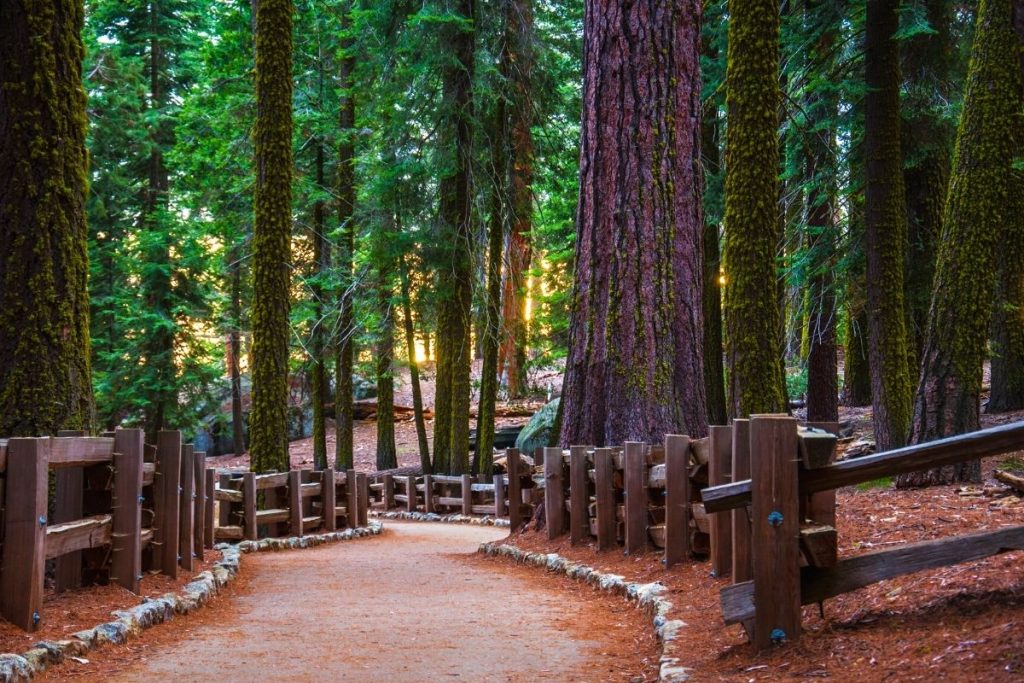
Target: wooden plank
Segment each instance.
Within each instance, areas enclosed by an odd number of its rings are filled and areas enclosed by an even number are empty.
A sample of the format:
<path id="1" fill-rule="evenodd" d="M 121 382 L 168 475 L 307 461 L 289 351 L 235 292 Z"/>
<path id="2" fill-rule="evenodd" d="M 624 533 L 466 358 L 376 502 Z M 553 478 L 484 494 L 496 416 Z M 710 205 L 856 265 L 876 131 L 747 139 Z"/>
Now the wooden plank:
<path id="1" fill-rule="evenodd" d="M 356 474 L 354 469 L 348 469 L 346 476 L 346 508 L 347 512 L 346 517 L 347 526 L 355 529 L 358 525 L 358 503 Z"/>
<path id="2" fill-rule="evenodd" d="M 202 452 L 194 452 L 194 516 L 193 549 L 194 557 L 201 562 L 204 560 L 204 538 L 206 503 L 206 483 L 204 479 L 206 454 Z"/>
<path id="3" fill-rule="evenodd" d="M 257 490 L 262 490 L 272 488 L 284 487 L 288 485 L 289 481 L 289 472 L 282 473 L 260 474 L 256 475 L 256 484 Z"/>
<path id="4" fill-rule="evenodd" d="M 302 522 L 303 516 L 302 503 L 301 478 L 301 474 L 299 470 L 290 470 L 288 474 L 289 476 L 289 499 L 290 521 L 291 528 L 290 533 L 293 536 L 302 536 L 304 531 Z"/>
<path id="5" fill-rule="evenodd" d="M 751 533 L 749 513 L 747 507 L 731 510 L 732 552 L 732 583 L 750 580 L 752 575 L 751 558 Z M 732 426 L 732 477 L 746 479 L 750 477 L 750 419 L 734 419 Z"/>
<path id="6" fill-rule="evenodd" d="M 562 535 L 565 531 L 565 494 L 564 467 L 560 448 L 553 447 L 544 448 L 545 512 L 548 539 L 554 539 Z"/>
<path id="7" fill-rule="evenodd" d="M 144 453 L 144 432 L 140 429 L 119 429 L 115 431 L 113 464 L 114 472 L 112 507 L 111 564 L 111 581 L 138 595 L 142 576 L 141 543 L 141 517 L 142 473 Z"/>
<path id="8" fill-rule="evenodd" d="M 436 506 L 455 508 L 463 509 L 463 497 L 447 496 L 437 496 L 434 500 Z"/>
<path id="9" fill-rule="evenodd" d="M 243 504 L 243 526 L 244 538 L 247 540 L 256 540 L 258 536 L 257 490 L 256 474 L 252 472 L 246 472 L 243 476 L 242 500 Z"/>
<path id="10" fill-rule="evenodd" d="M 505 485 L 505 477 L 501 474 L 493 474 L 494 508 L 494 516 L 498 518 L 502 518 L 507 516 L 507 509 Z"/>
<path id="11" fill-rule="evenodd" d="M 462 477 L 457 475 L 443 475 L 433 474 L 432 477 L 434 482 L 440 484 L 462 484 Z"/>
<path id="12" fill-rule="evenodd" d="M 395 507 L 394 492 L 394 479 L 392 474 L 384 474 L 382 479 L 383 489 L 383 495 L 382 500 L 385 511 L 389 510 Z"/>
<path id="13" fill-rule="evenodd" d="M 368 512 L 369 508 L 369 500 L 368 477 L 367 473 L 357 473 L 356 477 L 358 494 L 358 525 L 364 527 L 368 526 L 369 520 Z"/>
<path id="14" fill-rule="evenodd" d="M 55 473 L 56 485 L 56 495 L 53 522 L 58 523 L 70 522 L 81 518 L 83 514 L 83 493 L 84 481 L 82 467 L 60 469 Z M 56 559 L 55 576 L 55 591 L 60 592 L 81 586 L 82 566 L 82 553 L 77 551 L 61 555 Z"/>
<path id="15" fill-rule="evenodd" d="M 467 516 L 472 514 L 473 505 L 472 494 L 472 476 L 467 474 L 461 475 L 462 514 Z"/>
<path id="16" fill-rule="evenodd" d="M 163 430 L 158 433 L 157 444 L 158 470 L 161 476 L 162 484 L 161 502 L 163 511 L 161 518 L 163 523 L 160 567 L 162 573 L 177 579 L 179 562 L 178 542 L 180 529 L 181 443 L 181 432 L 174 430 Z"/>
<path id="17" fill-rule="evenodd" d="M 631 555 L 646 552 L 648 539 L 647 526 L 648 504 L 645 445 L 639 442 L 631 442 L 627 441 L 625 445 L 624 460 L 624 496 L 625 518 L 625 553 Z"/>
<path id="18" fill-rule="evenodd" d="M 837 546 L 837 533 L 835 527 L 820 525 L 800 526 L 800 548 L 809 565 L 815 567 L 833 567 L 838 563 Z"/>
<path id="19" fill-rule="evenodd" d="M 506 468 L 508 476 L 508 515 L 511 532 L 516 533 L 522 525 L 522 501 L 521 462 L 518 449 L 509 447 L 506 451 Z"/>
<path id="20" fill-rule="evenodd" d="M 690 438 L 684 435 L 665 435 L 665 486 L 666 492 L 664 560 L 665 567 L 669 568 L 688 559 L 690 554 L 689 539 L 690 486 L 688 474 L 688 465 L 690 449 Z"/>
<path id="21" fill-rule="evenodd" d="M 154 462 L 143 462 L 143 487 L 153 485 L 155 478 L 155 473 L 156 467 Z"/>
<path id="22" fill-rule="evenodd" d="M 836 493 L 834 489 L 813 493 L 806 500 L 806 516 L 819 524 L 836 527 Z M 839 422 L 810 422 L 806 425 L 811 428 L 820 429 L 834 435 L 839 435 Z"/>
<path id="23" fill-rule="evenodd" d="M 804 567 L 801 571 L 800 602 L 805 605 L 817 603 L 880 581 L 911 573 L 978 560 L 1005 552 L 1024 550 L 1024 525 L 920 542 L 868 553 L 839 561 L 833 568 Z M 738 623 L 751 619 L 755 615 L 753 581 L 724 588 L 720 596 L 723 617 L 727 624 Z"/>
<path id="24" fill-rule="evenodd" d="M 798 449 L 802 464 L 805 469 L 818 469 L 833 464 L 836 454 L 837 436 L 833 433 L 813 428 L 798 432 Z"/>
<path id="25" fill-rule="evenodd" d="M 316 497 L 322 495 L 322 487 L 320 482 L 311 482 L 309 483 L 302 483 L 300 486 L 300 494 L 302 498 Z M 300 470 L 300 472 L 306 472 L 309 470 Z"/>
<path id="26" fill-rule="evenodd" d="M 217 501 L 220 501 L 232 503 L 243 503 L 244 499 L 243 491 L 228 489 L 216 488 L 214 492 L 214 496 Z"/>
<path id="27" fill-rule="evenodd" d="M 192 444 L 182 445 L 180 468 L 181 466 L 181 479 L 179 515 L 180 515 L 178 552 L 180 566 L 189 573 L 193 570 L 194 562 L 193 552 L 194 544 L 194 490 L 195 486 L 194 475 L 194 450 Z"/>
<path id="28" fill-rule="evenodd" d="M 434 476 L 429 474 L 423 476 L 424 484 L 423 505 L 425 514 L 434 512 L 434 505 L 435 499 L 433 493 L 433 488 Z M 410 495 L 415 495 L 411 493 Z"/>
<path id="29" fill-rule="evenodd" d="M 786 417 L 753 416 L 750 423 L 751 474 L 754 485 L 752 500 L 752 572 L 757 610 L 754 618 L 752 642 L 758 650 L 764 649 L 781 640 L 795 641 L 799 637 L 801 625 L 800 599 L 799 512 L 796 420 Z"/>
<path id="30" fill-rule="evenodd" d="M 256 526 L 287 522 L 292 522 L 292 513 L 290 509 L 278 508 L 273 509 L 257 510 L 255 513 L 255 522 Z"/>
<path id="31" fill-rule="evenodd" d="M 406 503 L 406 512 L 415 512 L 417 507 L 416 482 L 416 477 L 412 476 L 407 476 L 405 479 L 407 492 Z"/>
<path id="32" fill-rule="evenodd" d="M 143 549 L 152 541 L 153 535 L 153 529 L 143 529 L 140 534 L 140 545 Z"/>
<path id="33" fill-rule="evenodd" d="M 43 602 L 45 559 L 45 535 L 47 520 L 48 468 L 49 444 L 47 439 L 11 438 L 7 445 L 6 506 L 4 521 L 3 571 L 0 575 L 0 614 L 8 621 L 26 631 L 35 631 L 40 620 Z"/>
<path id="34" fill-rule="evenodd" d="M 218 526 L 215 531 L 217 539 L 234 540 L 243 540 L 243 528 L 239 526 Z"/>
<path id="35" fill-rule="evenodd" d="M 216 471 L 212 468 L 206 468 L 204 474 L 205 501 L 204 524 L 204 543 L 206 548 L 212 549 L 214 542 L 214 530 L 216 521 L 215 512 L 215 497 L 214 497 L 216 477 Z"/>
<path id="36" fill-rule="evenodd" d="M 712 425 L 709 429 L 710 444 L 709 481 L 710 486 L 725 484 L 731 482 L 732 456 L 732 430 L 730 426 Z M 712 515 L 711 522 L 711 551 L 712 575 L 719 577 L 728 576 L 731 570 L 732 539 L 731 534 L 731 516 L 728 512 Z"/>
<path id="37" fill-rule="evenodd" d="M 472 505 L 472 513 L 475 514 L 491 516 L 495 516 L 495 506 L 491 505 Z"/>
<path id="38" fill-rule="evenodd" d="M 614 469 L 614 458 L 612 448 L 598 448 L 595 452 L 594 460 L 595 468 L 595 483 L 597 526 L 597 544 L 598 550 L 607 550 L 617 546 L 617 507 L 613 485 Z"/>
<path id="39" fill-rule="evenodd" d="M 112 514 L 90 516 L 64 523 L 47 526 L 45 532 L 45 559 L 50 560 L 58 558 L 67 554 L 78 553 L 86 549 L 99 548 L 110 544 L 112 535 Z"/>
<path id="40" fill-rule="evenodd" d="M 844 461 L 819 469 L 806 471 L 800 476 L 799 491 L 801 495 L 836 489 L 885 477 L 964 462 L 1017 451 L 1024 442 L 1024 420 L 986 429 Z M 751 481 L 746 480 L 719 487 L 703 489 L 702 495 L 707 511 L 714 512 L 731 509 L 750 503 Z"/>
<path id="41" fill-rule="evenodd" d="M 326 468 L 322 474 L 322 513 L 324 517 L 324 527 L 326 532 L 332 532 L 336 530 L 337 526 L 337 518 L 335 513 L 336 503 L 336 488 L 333 468 Z"/>
<path id="42" fill-rule="evenodd" d="M 589 541 L 589 515 L 588 511 L 589 495 L 588 467 L 587 456 L 588 446 L 571 446 L 570 451 L 569 478 L 570 505 L 569 520 L 570 541 L 571 545 L 580 545 Z"/>
<path id="43" fill-rule="evenodd" d="M 50 445 L 49 466 L 53 469 L 68 467 L 81 467 L 110 462 L 112 457 L 115 439 L 106 437 L 56 437 L 50 439 Z"/>

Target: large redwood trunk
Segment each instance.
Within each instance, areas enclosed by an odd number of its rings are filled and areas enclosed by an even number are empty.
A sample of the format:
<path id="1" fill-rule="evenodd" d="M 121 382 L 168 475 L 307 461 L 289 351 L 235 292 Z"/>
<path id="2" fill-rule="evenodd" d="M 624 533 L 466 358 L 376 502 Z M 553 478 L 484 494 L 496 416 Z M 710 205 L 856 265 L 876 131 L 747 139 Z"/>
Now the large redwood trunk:
<path id="1" fill-rule="evenodd" d="M 586 0 L 584 24 L 584 80 L 575 281 L 560 436 L 561 444 L 614 445 L 629 440 L 660 442 L 666 433 L 706 434 L 707 426 L 703 372 L 703 274 L 700 145 L 699 3 L 695 0 L 644 0 L 628 5 Z"/>

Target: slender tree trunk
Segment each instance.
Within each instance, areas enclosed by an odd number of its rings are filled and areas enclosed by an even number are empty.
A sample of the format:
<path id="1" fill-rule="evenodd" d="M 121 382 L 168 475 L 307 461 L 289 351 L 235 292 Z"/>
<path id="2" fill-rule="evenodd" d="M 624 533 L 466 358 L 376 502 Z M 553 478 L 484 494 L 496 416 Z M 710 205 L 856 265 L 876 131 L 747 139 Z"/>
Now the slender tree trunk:
<path id="1" fill-rule="evenodd" d="M 229 267 L 231 278 L 231 302 L 230 306 L 231 326 L 229 334 L 231 398 L 232 408 L 233 448 L 236 456 L 242 456 L 246 452 L 240 363 L 242 355 L 241 340 L 242 314 L 241 298 L 242 274 L 240 248 L 236 246 L 231 252 Z"/>
<path id="2" fill-rule="evenodd" d="M 402 256 L 399 266 L 400 271 L 404 326 L 409 364 L 415 423 L 422 473 L 427 474 L 432 473 L 431 461 L 423 411 L 423 404 L 418 365 L 416 353 L 414 323 L 412 315 L 412 310 L 410 289 L 406 263 Z M 399 230 L 401 230 L 401 223 L 399 219 Z"/>
<path id="3" fill-rule="evenodd" d="M 868 326 L 866 302 L 866 256 L 864 252 L 864 193 L 862 184 L 856 183 L 846 197 L 848 209 L 850 253 L 848 257 L 849 263 L 846 279 L 847 330 L 844 351 L 844 377 L 843 404 L 853 407 L 863 407 L 871 405 L 871 377 L 868 350 Z M 864 178 L 863 155 L 856 151 L 864 146 L 857 143 L 848 156 L 849 167 L 848 172 L 850 178 Z M 854 121 L 862 121 L 861 117 L 855 112 Z"/>
<path id="4" fill-rule="evenodd" d="M 730 3 L 728 63 L 728 113 L 725 194 L 725 260 L 726 282 L 724 310 L 730 414 L 741 418 L 753 413 L 787 411 L 782 356 L 783 325 L 780 308 L 780 287 L 776 273 L 776 255 L 782 236 L 778 205 L 779 193 L 778 170 L 779 166 L 778 129 L 779 93 L 779 4 L 767 0 Z"/>
<path id="5" fill-rule="evenodd" d="M 44 3 L 0 2 L 0 227 L 0 434 L 7 436 L 43 436 L 65 429 L 90 430 L 94 421 L 90 363 L 87 232 L 84 206 L 87 190 L 86 113 L 81 71 L 83 10 L 82 0 L 56 0 Z"/>
<path id="6" fill-rule="evenodd" d="M 708 420 L 709 424 L 724 425 L 728 423 L 724 377 L 721 301 L 722 293 L 720 274 L 722 265 L 720 250 L 720 226 L 709 219 L 706 211 L 703 238 L 704 257 L 703 298 L 704 332 L 704 379 Z M 720 127 L 716 106 L 710 114 L 705 110 L 701 128 L 702 132 L 701 150 L 704 161 L 705 181 L 721 174 L 721 162 L 719 150 Z"/>
<path id="7" fill-rule="evenodd" d="M 910 374 L 912 382 L 918 376 L 934 276 L 936 249 L 941 230 L 942 213 L 948 184 L 951 142 L 955 131 L 945 115 L 949 100 L 950 65 L 956 54 L 950 31 L 952 5 L 945 0 L 926 0 L 926 10 L 931 32 L 920 33 L 906 42 L 904 62 L 907 81 L 903 133 L 904 177 L 906 190 L 908 225 L 908 252 L 906 278 L 906 298 L 908 314 L 908 341 L 911 361 Z"/>
<path id="8" fill-rule="evenodd" d="M 1012 169 L 1020 138 L 1019 119 L 1024 88 L 1016 36 L 1013 29 L 1011 0 L 983 0 L 980 5 L 944 217 L 920 383 L 916 397 L 912 439 L 915 444 L 975 430 L 979 427 L 980 391 L 992 301 L 996 285 L 996 251 L 1006 222 L 1021 219 L 1011 214 Z M 957 481 L 981 481 L 980 462 L 975 462 L 900 476 L 898 485 L 908 486 Z"/>
<path id="9" fill-rule="evenodd" d="M 468 440 L 469 430 L 471 339 L 470 330 L 473 280 L 472 259 L 472 186 L 470 172 L 472 149 L 472 89 L 475 43 L 475 32 L 471 27 L 451 25 L 445 43 L 453 52 L 454 58 L 443 74 L 443 93 L 446 110 L 446 153 L 451 156 L 450 170 L 440 179 L 440 242 L 443 253 L 438 285 L 441 298 L 438 313 L 437 366 L 434 469 L 440 473 L 460 474 L 469 470 Z M 457 0 L 454 9 L 456 14 L 471 23 L 475 16 L 475 0 Z"/>
<path id="10" fill-rule="evenodd" d="M 313 452 L 314 468 L 319 471 L 328 467 L 327 455 L 325 405 L 328 399 L 327 362 L 328 347 L 326 343 L 325 326 L 326 310 L 324 304 L 324 292 L 319 280 L 329 272 L 331 266 L 330 245 L 326 237 L 326 206 L 324 200 L 317 200 L 314 205 L 312 242 L 314 249 L 315 282 L 312 288 L 314 318 L 311 333 L 312 369 L 311 396 L 313 419 Z M 326 192 L 324 165 L 325 155 L 322 141 L 317 141 L 316 178 L 318 191 Z"/>
<path id="11" fill-rule="evenodd" d="M 354 356 L 354 324 L 353 301 L 355 284 L 353 280 L 353 266 L 355 246 L 355 203 L 356 199 L 354 170 L 355 100 L 353 92 L 354 85 L 352 75 L 355 65 L 354 56 L 350 53 L 353 41 L 347 35 L 343 43 L 348 53 L 340 62 L 339 87 L 342 92 L 339 121 L 340 137 L 338 168 L 338 208 L 341 233 L 338 264 L 339 274 L 339 318 L 336 348 L 337 352 L 336 365 L 335 400 L 336 437 L 335 466 L 339 471 L 353 468 L 354 425 L 352 376 Z M 353 10 L 349 3 L 343 13 L 343 31 L 350 31 L 349 13 Z"/>
<path id="12" fill-rule="evenodd" d="M 628 5 L 586 0 L 584 20 L 584 81 L 575 277 L 568 358 L 560 408 L 563 414 L 560 435 L 561 444 L 618 445 L 628 440 L 659 442 L 666 433 L 685 433 L 699 437 L 707 432 L 703 361 L 703 262 L 700 151 L 699 3 L 694 0 L 643 1 Z"/>
<path id="13" fill-rule="evenodd" d="M 390 244 L 381 244 L 376 260 L 378 267 L 376 293 L 379 321 L 376 351 L 377 394 L 377 429 L 376 466 L 378 470 L 394 469 L 398 466 L 395 438 L 394 395 L 394 315 L 393 317 L 391 280 L 392 274 Z M 385 225 L 384 233 L 388 242 L 396 234 L 394 215 L 388 211 L 384 217 Z"/>
<path id="14" fill-rule="evenodd" d="M 256 22 L 256 88 L 257 114 L 254 132 L 256 160 L 255 218 L 253 245 L 253 288 L 252 407 L 250 415 L 251 465 L 253 472 L 284 471 L 289 467 L 287 432 L 290 281 L 292 146 L 292 0 L 259 0 Z"/>
<path id="15" fill-rule="evenodd" d="M 476 446 L 472 469 L 473 473 L 490 473 L 492 467 L 495 426 L 495 410 L 498 385 L 498 355 L 501 331 L 501 270 L 505 219 L 508 142 L 505 99 L 499 92 L 495 109 L 490 136 L 492 168 L 492 201 L 488 232 L 487 284 L 485 298 L 486 325 L 483 341 L 483 357 L 476 437 Z"/>
<path id="16" fill-rule="evenodd" d="M 528 338 L 527 301 L 527 275 L 532 257 L 533 169 L 534 147 L 531 128 L 533 113 L 532 83 L 534 28 L 532 0 L 504 0 L 502 4 L 505 17 L 505 39 L 501 70 L 509 86 L 509 143 L 510 149 L 508 217 L 510 227 L 507 238 L 507 267 L 503 283 L 502 308 L 502 341 L 497 372 L 505 377 L 509 398 L 523 397 L 528 389 L 526 365 Z"/>
<path id="17" fill-rule="evenodd" d="M 908 350 L 904 296 L 904 264 L 906 253 L 906 208 L 903 183 L 900 137 L 900 79 L 899 48 L 894 36 L 898 27 L 897 0 L 870 0 L 867 5 L 865 54 L 867 94 L 865 100 L 866 229 L 868 332 L 875 439 L 879 450 L 887 450 L 905 445 L 910 432 L 912 388 L 908 367 Z"/>

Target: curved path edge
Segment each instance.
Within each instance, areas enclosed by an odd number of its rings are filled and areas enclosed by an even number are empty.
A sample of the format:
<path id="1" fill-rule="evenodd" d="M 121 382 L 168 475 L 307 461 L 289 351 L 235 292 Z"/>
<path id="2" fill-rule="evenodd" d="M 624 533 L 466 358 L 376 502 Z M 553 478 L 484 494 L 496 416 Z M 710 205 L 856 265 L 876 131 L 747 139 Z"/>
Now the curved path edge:
<path id="1" fill-rule="evenodd" d="M 545 569 L 597 587 L 601 590 L 620 595 L 653 615 L 653 625 L 657 636 L 662 644 L 662 655 L 659 662 L 659 682 L 664 683 L 683 683 L 690 680 L 692 671 L 681 664 L 675 641 L 679 630 L 686 626 L 685 621 L 668 619 L 668 614 L 674 604 L 660 596 L 667 588 L 658 582 L 644 584 L 627 582 L 623 576 L 601 572 L 584 564 L 574 562 L 555 553 L 543 553 L 524 551 L 514 546 L 497 542 L 480 544 L 479 552 L 485 555 L 510 558 L 519 563 Z"/>
<path id="2" fill-rule="evenodd" d="M 0 654 L 0 683 L 25 683 L 54 664 L 70 657 L 79 657 L 107 643 L 122 644 L 132 637 L 140 636 L 144 630 L 171 619 L 177 614 L 189 614 L 202 607 L 225 586 L 234 580 L 240 571 L 241 555 L 248 553 L 306 548 L 381 534 L 384 524 L 372 521 L 368 526 L 327 533 L 284 538 L 273 538 L 242 542 L 234 545 L 225 543 L 218 544 L 213 548 L 222 552 L 222 557 L 212 568 L 197 575 L 177 593 L 168 593 L 156 599 L 148 600 L 130 609 L 112 611 L 116 619 L 75 633 L 67 640 L 37 642 L 33 648 L 21 654 Z"/>

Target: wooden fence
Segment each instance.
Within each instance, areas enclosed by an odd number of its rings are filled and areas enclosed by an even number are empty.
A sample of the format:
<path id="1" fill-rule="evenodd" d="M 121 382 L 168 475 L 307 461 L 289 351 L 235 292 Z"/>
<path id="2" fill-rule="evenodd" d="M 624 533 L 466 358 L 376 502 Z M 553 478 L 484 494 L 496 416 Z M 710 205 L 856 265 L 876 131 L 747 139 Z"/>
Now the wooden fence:
<path id="1" fill-rule="evenodd" d="M 734 422 L 731 442 L 745 452 L 749 470 L 734 470 L 734 479 L 702 491 L 706 511 L 721 519 L 731 517 L 733 533 L 730 544 L 734 584 L 721 590 L 722 613 L 726 623 L 742 623 L 757 648 L 800 637 L 802 605 L 811 604 L 884 580 L 908 573 L 974 560 L 1011 550 L 1024 550 L 1024 525 L 916 543 L 840 559 L 835 526 L 835 492 L 837 488 L 886 477 L 1020 450 L 1024 444 L 1024 421 L 834 464 L 833 438 L 824 432 L 800 432 L 793 418 L 768 415 Z"/>
<path id="2" fill-rule="evenodd" d="M 42 618 L 46 564 L 53 560 L 56 591 L 82 586 L 83 581 L 108 580 L 138 594 L 143 572 L 155 570 L 176 578 L 180 569 L 190 573 L 217 539 L 255 538 L 261 524 L 271 535 L 286 531 L 298 535 L 318 526 L 332 531 L 340 518 L 349 526 L 366 525 L 367 495 L 366 474 L 299 471 L 267 475 L 219 475 L 205 465 L 205 454 L 184 443 L 179 431 L 160 431 L 156 445 L 145 445 L 142 429 L 121 429 L 96 438 L 65 431 L 57 437 L 0 439 L 0 617 L 29 632 L 37 628 Z M 49 483 L 51 472 L 55 483 L 51 501 Z M 257 509 L 257 490 L 263 495 L 261 509 Z M 230 526 L 235 515 L 241 520 L 238 526 Z"/>

